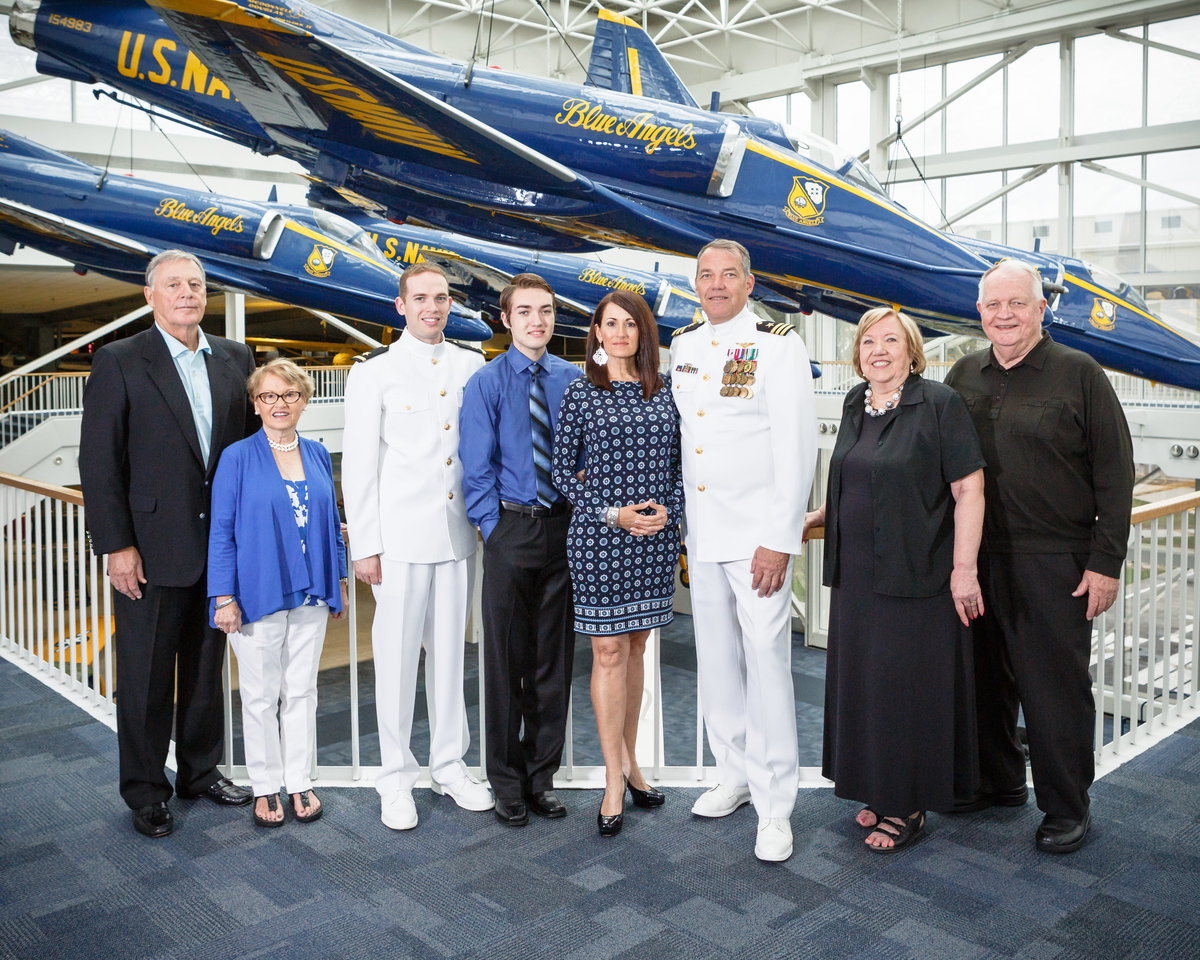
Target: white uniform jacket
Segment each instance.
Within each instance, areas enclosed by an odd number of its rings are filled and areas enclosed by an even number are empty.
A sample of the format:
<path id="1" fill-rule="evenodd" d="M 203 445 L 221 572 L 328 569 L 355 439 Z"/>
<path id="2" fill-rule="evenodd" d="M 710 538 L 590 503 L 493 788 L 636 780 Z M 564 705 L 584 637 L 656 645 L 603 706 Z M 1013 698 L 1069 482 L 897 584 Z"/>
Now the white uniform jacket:
<path id="1" fill-rule="evenodd" d="M 354 365 L 345 388 L 342 483 L 352 559 L 358 560 L 381 554 L 384 559 L 412 563 L 437 563 L 472 556 L 477 542 L 475 528 L 467 521 L 462 490 L 462 468 L 458 456 L 459 414 L 464 386 L 471 375 L 485 364 L 482 352 L 445 341 L 431 346 L 405 332 L 390 348 Z"/>
<path id="2" fill-rule="evenodd" d="M 679 330 L 671 342 L 672 393 L 680 416 L 688 559 L 704 562 L 724 562 L 750 558 L 759 545 L 787 554 L 801 553 L 803 520 L 814 473 L 817 449 L 815 408 L 809 355 L 802 339 L 791 325 L 762 322 L 746 307 L 738 315 L 716 326 L 707 321 Z"/>

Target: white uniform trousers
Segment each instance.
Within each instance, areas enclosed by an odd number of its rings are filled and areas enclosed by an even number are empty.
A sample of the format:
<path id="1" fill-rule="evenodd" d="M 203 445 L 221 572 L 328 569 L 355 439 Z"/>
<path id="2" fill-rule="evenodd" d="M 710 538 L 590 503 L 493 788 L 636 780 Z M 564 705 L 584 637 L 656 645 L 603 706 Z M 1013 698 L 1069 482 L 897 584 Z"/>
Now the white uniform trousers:
<path id="1" fill-rule="evenodd" d="M 748 785 L 756 813 L 763 818 L 788 818 L 794 806 L 798 787 L 798 753 L 794 691 L 791 667 L 791 560 L 788 565 L 783 587 L 770 597 L 760 598 L 751 586 L 750 559 L 725 562 L 688 562 L 690 590 L 696 646 L 699 695 L 711 750 L 716 761 L 719 783 L 736 787 Z"/>
<path id="2" fill-rule="evenodd" d="M 411 790 L 419 776 L 420 765 L 409 747 L 421 647 L 425 647 L 425 684 L 430 730 L 429 773 L 437 783 L 454 784 L 466 774 L 461 762 L 470 742 L 464 695 L 464 650 L 466 621 L 474 576 L 475 556 L 435 563 L 408 563 L 381 558 L 382 583 L 373 587 L 376 604 L 372 630 L 375 670 L 375 695 L 382 768 L 375 785 L 382 796 L 398 790 Z"/>
<path id="3" fill-rule="evenodd" d="M 237 658 L 247 772 L 256 796 L 277 795 L 282 785 L 287 793 L 303 792 L 311 786 L 310 776 L 316 748 L 317 673 L 329 616 L 328 605 L 298 607 L 273 613 L 243 626 L 241 631 L 228 635 Z"/>

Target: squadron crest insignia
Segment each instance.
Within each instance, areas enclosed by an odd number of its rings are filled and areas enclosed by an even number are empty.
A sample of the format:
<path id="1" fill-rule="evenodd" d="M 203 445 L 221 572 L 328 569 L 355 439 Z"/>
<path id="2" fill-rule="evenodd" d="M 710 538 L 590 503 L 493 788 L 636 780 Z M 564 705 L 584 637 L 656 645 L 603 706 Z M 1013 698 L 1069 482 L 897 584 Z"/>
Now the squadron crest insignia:
<path id="1" fill-rule="evenodd" d="M 784 210 L 785 215 L 794 222 L 807 226 L 816 226 L 823 223 L 826 191 L 826 185 L 820 181 L 796 176 Z"/>
<path id="2" fill-rule="evenodd" d="M 330 275 L 336 251 L 320 243 L 314 245 L 313 249 L 308 256 L 304 266 L 305 271 L 316 278 L 325 278 Z"/>
<path id="3" fill-rule="evenodd" d="M 1110 301 L 1097 297 L 1094 302 L 1090 317 L 1091 324 L 1098 329 L 1105 331 L 1114 330 L 1115 324 L 1116 305 Z"/>

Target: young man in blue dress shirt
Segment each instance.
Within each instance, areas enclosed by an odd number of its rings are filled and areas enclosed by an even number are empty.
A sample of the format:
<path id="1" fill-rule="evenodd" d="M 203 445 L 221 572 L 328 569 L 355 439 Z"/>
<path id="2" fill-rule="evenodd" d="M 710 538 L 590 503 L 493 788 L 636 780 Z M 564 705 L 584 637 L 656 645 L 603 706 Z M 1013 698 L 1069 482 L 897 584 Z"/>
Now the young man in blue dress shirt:
<path id="1" fill-rule="evenodd" d="M 565 816 L 566 809 L 551 789 L 564 745 L 574 648 L 573 615 L 565 545 L 570 517 L 568 501 L 549 483 L 549 454 L 561 399 L 568 382 L 582 374 L 577 367 L 545 351 L 554 330 L 555 310 L 553 289 L 537 274 L 519 274 L 500 294 L 501 319 L 513 338 L 509 349 L 474 375 L 465 388 L 460 420 L 460 456 L 467 517 L 484 536 L 482 607 L 484 637 L 486 762 L 488 776 L 496 796 L 495 816 L 507 826 L 524 826 L 530 810 L 549 819 Z"/>

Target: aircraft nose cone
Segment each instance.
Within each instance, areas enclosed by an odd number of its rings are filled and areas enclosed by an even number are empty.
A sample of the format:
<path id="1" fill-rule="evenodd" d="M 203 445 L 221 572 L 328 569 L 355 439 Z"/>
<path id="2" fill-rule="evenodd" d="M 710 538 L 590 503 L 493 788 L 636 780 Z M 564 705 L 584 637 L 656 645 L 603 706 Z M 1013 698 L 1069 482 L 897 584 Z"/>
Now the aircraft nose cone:
<path id="1" fill-rule="evenodd" d="M 444 333 L 446 337 L 452 339 L 479 342 L 486 341 L 492 337 L 493 331 L 486 322 L 480 318 L 463 315 L 452 315 L 448 320 Z"/>

